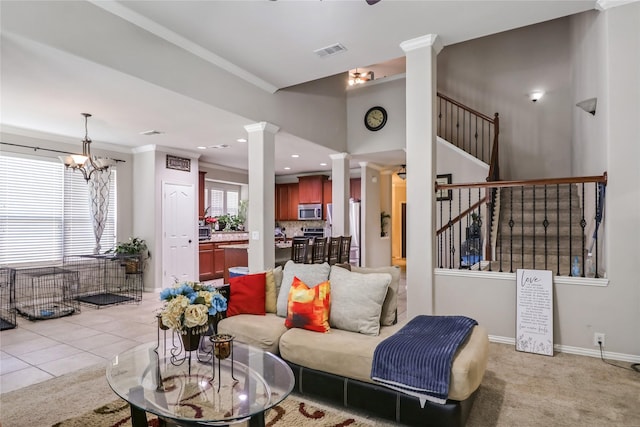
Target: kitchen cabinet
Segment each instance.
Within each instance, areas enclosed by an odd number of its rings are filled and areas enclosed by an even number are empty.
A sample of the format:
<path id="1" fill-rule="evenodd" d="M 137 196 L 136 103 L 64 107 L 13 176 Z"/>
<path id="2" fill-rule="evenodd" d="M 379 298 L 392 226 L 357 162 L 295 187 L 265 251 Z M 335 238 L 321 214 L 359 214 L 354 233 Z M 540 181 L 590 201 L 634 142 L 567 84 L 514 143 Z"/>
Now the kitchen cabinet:
<path id="1" fill-rule="evenodd" d="M 361 199 L 361 179 L 359 178 L 353 178 L 351 179 L 350 180 L 350 198 L 351 198 L 355 201 L 360 201 Z"/>
<path id="2" fill-rule="evenodd" d="M 201 242 L 199 245 L 199 280 L 202 281 L 223 278 L 225 267 L 225 259 L 223 246 L 233 244 L 248 244 L 248 240 L 233 240 L 231 241 L 207 242 Z"/>
<path id="3" fill-rule="evenodd" d="M 326 204 L 332 203 L 332 181 L 326 180 L 323 184 L 323 203 Z"/>
<path id="4" fill-rule="evenodd" d="M 315 175 L 311 176 L 298 177 L 299 201 L 300 204 L 323 204 L 323 187 L 324 183 L 327 179 L 327 176 L 323 175 Z"/>
<path id="5" fill-rule="evenodd" d="M 289 184 L 276 184 L 275 197 L 276 197 L 275 206 L 275 219 L 283 221 L 286 220 L 297 220 L 298 212 L 298 206 L 299 202 L 298 197 L 299 192 L 298 189 L 298 184 L 294 183 Z"/>
<path id="6" fill-rule="evenodd" d="M 211 242 L 199 243 L 199 281 L 211 280 L 215 279 L 214 262 L 214 243 Z"/>

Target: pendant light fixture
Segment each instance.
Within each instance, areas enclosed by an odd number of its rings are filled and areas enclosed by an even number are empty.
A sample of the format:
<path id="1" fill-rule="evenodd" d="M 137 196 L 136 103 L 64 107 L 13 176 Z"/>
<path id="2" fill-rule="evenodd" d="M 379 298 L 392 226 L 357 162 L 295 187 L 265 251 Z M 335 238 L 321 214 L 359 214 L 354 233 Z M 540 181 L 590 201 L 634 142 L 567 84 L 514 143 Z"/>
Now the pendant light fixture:
<path id="1" fill-rule="evenodd" d="M 80 170 L 86 181 L 90 180 L 92 174 L 96 171 L 104 171 L 114 164 L 116 164 L 114 160 L 106 158 L 98 158 L 91 155 L 90 147 L 91 141 L 88 136 L 88 130 L 87 126 L 88 118 L 92 116 L 90 113 L 81 113 L 85 118 L 85 137 L 83 141 L 82 151 L 82 155 L 76 154 L 72 154 L 68 156 L 59 156 L 59 158 L 67 168 L 70 168 L 74 170 Z"/>
<path id="2" fill-rule="evenodd" d="M 406 178 L 406 165 L 402 164 L 400 169 L 399 169 L 397 173 L 398 177 L 399 177 L 403 180 L 407 179 Z"/>

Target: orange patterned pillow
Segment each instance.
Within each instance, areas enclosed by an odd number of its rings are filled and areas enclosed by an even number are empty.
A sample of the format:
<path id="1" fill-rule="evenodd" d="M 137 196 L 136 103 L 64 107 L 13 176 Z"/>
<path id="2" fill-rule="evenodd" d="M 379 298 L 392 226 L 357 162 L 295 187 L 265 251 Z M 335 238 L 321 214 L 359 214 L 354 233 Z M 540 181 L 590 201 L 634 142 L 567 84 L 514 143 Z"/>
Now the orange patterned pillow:
<path id="1" fill-rule="evenodd" d="M 288 304 L 287 317 L 284 324 L 288 328 L 301 328 L 318 332 L 327 332 L 330 328 L 329 324 L 330 296 L 330 287 L 329 280 L 310 288 L 303 282 L 298 277 L 294 277 L 288 296 Z"/>

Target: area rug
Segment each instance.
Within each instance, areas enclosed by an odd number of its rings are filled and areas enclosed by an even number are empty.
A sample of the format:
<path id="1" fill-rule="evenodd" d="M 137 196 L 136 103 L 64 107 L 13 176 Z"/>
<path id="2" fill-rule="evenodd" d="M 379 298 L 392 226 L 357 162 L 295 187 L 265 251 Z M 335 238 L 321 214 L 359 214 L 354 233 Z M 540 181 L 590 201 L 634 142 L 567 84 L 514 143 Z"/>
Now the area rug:
<path id="1" fill-rule="evenodd" d="M 265 423 L 267 427 L 289 427 L 312 426 L 335 427 L 363 427 L 379 425 L 374 422 L 351 416 L 343 412 L 316 406 L 293 397 L 289 397 L 266 413 Z M 110 403 L 83 414 L 77 417 L 71 418 L 55 424 L 51 427 L 118 427 L 130 425 L 130 409 L 128 404 L 121 398 Z M 148 427 L 157 427 L 159 423 L 157 418 L 148 415 Z"/>

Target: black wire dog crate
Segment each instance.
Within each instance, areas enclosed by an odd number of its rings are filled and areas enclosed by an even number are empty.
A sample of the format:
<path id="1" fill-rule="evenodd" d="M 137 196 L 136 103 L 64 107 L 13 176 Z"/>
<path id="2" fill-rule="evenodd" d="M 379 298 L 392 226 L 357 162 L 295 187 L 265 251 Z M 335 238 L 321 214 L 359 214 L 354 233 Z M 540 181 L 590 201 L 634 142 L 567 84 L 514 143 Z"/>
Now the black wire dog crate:
<path id="1" fill-rule="evenodd" d="M 0 268 L 0 330 L 11 329 L 17 327 L 15 304 L 15 270 L 11 268 Z"/>
<path id="2" fill-rule="evenodd" d="M 15 301 L 17 313 L 31 320 L 41 320 L 71 315 L 80 311 L 79 303 L 76 298 L 78 290 L 78 273 L 59 267 L 39 267 L 32 268 L 17 269 L 15 273 Z"/>
<path id="3" fill-rule="evenodd" d="M 112 254 L 100 254 L 96 255 L 84 255 L 67 257 L 64 261 L 64 268 L 78 273 L 79 282 L 79 292 L 77 297 L 78 301 L 98 307 L 128 303 L 138 303 L 142 300 L 143 281 L 141 256 L 135 255 Z"/>

